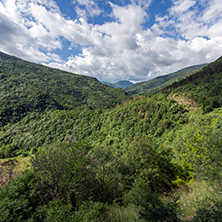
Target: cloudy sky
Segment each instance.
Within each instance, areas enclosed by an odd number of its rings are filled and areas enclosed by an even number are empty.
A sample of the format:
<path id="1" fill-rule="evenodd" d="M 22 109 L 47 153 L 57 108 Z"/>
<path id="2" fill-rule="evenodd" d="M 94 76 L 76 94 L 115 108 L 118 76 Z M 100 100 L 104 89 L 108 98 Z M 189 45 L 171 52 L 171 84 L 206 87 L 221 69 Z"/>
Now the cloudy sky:
<path id="1" fill-rule="evenodd" d="M 120 80 L 128 80 L 137 81 L 146 80 L 161 75 L 166 74 L 191 65 L 199 64 L 213 61 L 222 55 L 222 0 L 216 0 L 100 0 L 0 0 L 0 51 L 31 61 L 85 75 L 93 76 L 100 80 L 114 82 Z"/>

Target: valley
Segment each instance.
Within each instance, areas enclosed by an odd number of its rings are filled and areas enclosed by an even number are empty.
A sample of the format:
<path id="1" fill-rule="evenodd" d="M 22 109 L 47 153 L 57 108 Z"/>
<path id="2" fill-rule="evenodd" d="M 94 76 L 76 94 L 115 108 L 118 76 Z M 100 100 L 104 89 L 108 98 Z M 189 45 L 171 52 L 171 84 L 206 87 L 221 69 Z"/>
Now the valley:
<path id="1" fill-rule="evenodd" d="M 74 74 L 32 63 L 5 54 L 0 52 L 0 164 L 1 168 L 0 175 L 0 215 L 1 221 L 65 221 L 83 221 L 139 221 L 195 221 L 221 221 L 222 204 L 221 190 L 222 172 L 221 148 L 222 140 L 222 56 L 214 62 L 186 69 L 182 73 L 158 78 L 167 78 L 167 81 L 151 80 L 145 83 L 131 85 L 125 89 L 115 88 L 102 84 L 95 78 Z"/>

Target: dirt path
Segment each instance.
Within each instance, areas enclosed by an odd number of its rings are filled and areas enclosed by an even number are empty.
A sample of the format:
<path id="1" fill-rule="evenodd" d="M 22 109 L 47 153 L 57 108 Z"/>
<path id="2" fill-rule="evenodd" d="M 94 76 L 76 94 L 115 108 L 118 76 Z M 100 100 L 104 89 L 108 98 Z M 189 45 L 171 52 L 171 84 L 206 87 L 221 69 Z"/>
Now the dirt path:
<path id="1" fill-rule="evenodd" d="M 30 168 L 30 157 L 25 157 L 25 158 L 1 159 L 0 160 L 0 186 L 5 185 L 3 184 L 8 184 L 10 183 L 12 179 L 14 179 L 22 174 L 25 170 Z"/>
<path id="2" fill-rule="evenodd" d="M 192 99 L 187 98 L 183 95 L 174 95 L 170 97 L 169 98 L 174 100 L 180 104 L 184 105 L 185 107 L 191 111 L 195 111 L 200 110 L 200 107 L 196 104 L 197 103 L 191 100 Z"/>

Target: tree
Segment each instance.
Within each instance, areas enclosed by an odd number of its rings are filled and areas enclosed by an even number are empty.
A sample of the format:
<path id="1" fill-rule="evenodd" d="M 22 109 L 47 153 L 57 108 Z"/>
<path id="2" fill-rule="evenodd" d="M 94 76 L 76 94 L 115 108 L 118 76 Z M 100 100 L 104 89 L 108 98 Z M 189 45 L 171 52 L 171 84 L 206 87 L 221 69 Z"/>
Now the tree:
<path id="1" fill-rule="evenodd" d="M 151 181 L 146 181 L 141 178 L 137 178 L 139 179 L 136 179 L 131 190 L 127 193 L 125 193 L 124 198 L 124 202 L 127 203 L 131 203 L 137 206 L 139 206 L 140 211 L 139 212 L 140 218 L 144 219 L 144 221 L 157 222 L 165 221 L 166 222 L 179 222 L 180 220 L 177 215 L 178 206 L 177 199 L 169 200 L 165 201 L 165 202 L 162 200 L 159 192 L 155 192 L 151 189 L 150 182 Z"/>
<path id="2" fill-rule="evenodd" d="M 41 147 L 33 160 L 34 173 L 40 181 L 42 186 L 42 201 L 47 203 L 52 200 L 63 200 L 67 203 L 71 203 L 74 211 L 76 210 L 81 202 L 82 201 L 90 197 L 94 189 L 95 175 L 90 164 L 89 158 L 87 156 L 90 147 L 86 143 L 78 142 L 73 144 L 67 143 L 57 143 L 47 147 Z"/>

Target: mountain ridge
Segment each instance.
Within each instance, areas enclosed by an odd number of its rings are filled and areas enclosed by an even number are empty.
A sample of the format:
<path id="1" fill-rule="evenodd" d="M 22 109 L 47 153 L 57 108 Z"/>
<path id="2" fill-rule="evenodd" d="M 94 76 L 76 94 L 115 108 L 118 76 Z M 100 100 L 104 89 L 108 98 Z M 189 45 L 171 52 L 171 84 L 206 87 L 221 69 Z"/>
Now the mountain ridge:
<path id="1" fill-rule="evenodd" d="M 191 75 L 204 67 L 208 65 L 206 64 L 199 64 L 201 65 L 197 65 L 186 67 L 175 72 L 160 76 L 157 77 L 153 79 L 146 81 L 137 83 L 133 85 L 128 87 L 125 91 L 129 94 L 132 95 L 141 93 L 142 94 L 149 94 L 157 91 L 163 88 L 168 85 L 172 84 L 173 78 L 175 82 L 176 81 L 179 81 L 184 78 L 188 75 Z"/>
<path id="2" fill-rule="evenodd" d="M 128 88 L 129 86 L 133 85 L 133 83 L 127 80 L 123 80 L 113 83 L 111 83 L 104 81 L 102 83 L 110 86 L 114 88 L 118 88 L 117 87 L 124 89 L 124 90 Z"/>

